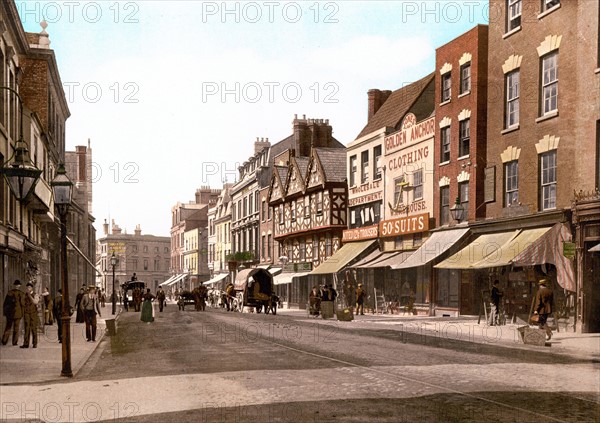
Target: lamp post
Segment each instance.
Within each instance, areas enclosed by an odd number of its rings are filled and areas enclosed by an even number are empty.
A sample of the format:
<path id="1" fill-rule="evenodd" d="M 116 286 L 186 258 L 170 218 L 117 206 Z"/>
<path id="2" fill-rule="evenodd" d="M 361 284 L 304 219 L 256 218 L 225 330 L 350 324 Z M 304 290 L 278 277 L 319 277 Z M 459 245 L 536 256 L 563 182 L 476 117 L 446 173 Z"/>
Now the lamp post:
<path id="1" fill-rule="evenodd" d="M 27 146 L 23 139 L 23 104 L 20 95 L 12 88 L 4 86 L 0 86 L 0 90 L 7 90 L 16 96 L 18 100 L 20 108 L 20 123 L 18 139 L 14 147 L 14 154 L 6 161 L 6 165 L 0 168 L 0 173 L 3 174 L 17 200 L 22 203 L 33 189 L 38 181 L 42 171 L 33 164 L 30 158 Z M 23 207 L 20 203 L 20 232 L 23 233 Z"/>
<path id="2" fill-rule="evenodd" d="M 71 365 L 70 319 L 71 321 L 70 311 L 69 288 L 68 277 L 67 254 L 67 219 L 68 211 L 72 198 L 73 184 L 66 174 L 65 166 L 61 163 L 56 171 L 56 175 L 51 184 L 53 189 L 55 206 L 57 207 L 60 219 L 62 284 L 63 304 L 61 316 L 62 326 L 62 367 L 61 376 L 69 377 L 73 377 Z"/>
<path id="3" fill-rule="evenodd" d="M 450 212 L 453 219 L 458 223 L 462 220 L 464 212 L 464 208 L 460 202 L 460 198 L 456 196 L 455 204 L 450 208 Z"/>
<path id="4" fill-rule="evenodd" d="M 116 299 L 117 297 L 115 287 L 115 267 L 117 263 L 117 258 L 115 255 L 114 251 L 113 251 L 111 256 L 110 261 L 112 268 L 112 315 L 116 315 Z"/>

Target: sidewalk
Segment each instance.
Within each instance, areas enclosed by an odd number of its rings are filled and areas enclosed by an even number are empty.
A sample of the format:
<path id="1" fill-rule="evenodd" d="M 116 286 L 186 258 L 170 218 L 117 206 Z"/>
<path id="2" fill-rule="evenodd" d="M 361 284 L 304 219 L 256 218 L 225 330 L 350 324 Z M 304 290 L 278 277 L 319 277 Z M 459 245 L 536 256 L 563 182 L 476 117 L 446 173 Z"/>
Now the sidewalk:
<path id="1" fill-rule="evenodd" d="M 546 341 L 545 346 L 525 345 L 518 329 L 526 324 L 509 324 L 501 326 L 488 326 L 484 318 L 478 325 L 478 318 L 471 316 L 449 317 L 436 317 L 393 314 L 368 314 L 356 316 L 351 322 L 339 321 L 335 318 L 331 319 L 309 317 L 306 310 L 284 309 L 277 309 L 278 314 L 293 316 L 297 318 L 304 317 L 312 322 L 328 325 L 336 325 L 344 329 L 382 329 L 395 330 L 407 334 L 406 341 L 410 342 L 409 336 L 427 337 L 497 346 L 507 348 L 530 350 L 552 354 L 566 355 L 579 359 L 600 361 L 600 333 L 576 333 L 561 326 L 558 332 L 554 328 L 552 337 L 550 341 Z"/>
<path id="2" fill-rule="evenodd" d="M 54 381 L 69 380 L 69 378 L 61 376 L 62 364 L 62 344 L 58 342 L 57 331 L 58 327 L 55 321 L 54 325 L 45 325 L 45 333 L 38 332 L 38 342 L 36 350 L 31 347 L 24 349 L 19 348 L 23 343 L 23 334 L 20 335 L 18 346 L 12 346 L 12 334 L 7 345 L 0 345 L 0 385 L 10 385 L 27 384 Z M 85 334 L 85 323 L 75 323 L 76 314 L 72 316 L 70 328 L 71 336 L 71 366 L 74 378 L 91 355 L 99 345 L 105 334 L 105 320 L 117 317 L 121 306 L 117 306 L 117 316 L 111 316 L 112 305 L 108 302 L 105 307 L 101 309 L 102 317 L 97 317 L 97 331 L 96 342 L 87 342 Z"/>

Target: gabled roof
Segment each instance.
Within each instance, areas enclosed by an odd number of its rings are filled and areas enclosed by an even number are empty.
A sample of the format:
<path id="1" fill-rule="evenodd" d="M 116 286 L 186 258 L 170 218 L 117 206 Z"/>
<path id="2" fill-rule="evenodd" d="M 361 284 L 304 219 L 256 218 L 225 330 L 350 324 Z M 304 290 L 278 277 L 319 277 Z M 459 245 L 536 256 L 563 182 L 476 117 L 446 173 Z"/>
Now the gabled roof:
<path id="1" fill-rule="evenodd" d="M 356 138 L 360 138 L 368 134 L 384 127 L 391 127 L 398 130 L 403 118 L 410 108 L 421 95 L 425 89 L 433 80 L 435 76 L 433 72 L 425 77 L 411 84 L 394 91 L 389 97 L 371 118 Z"/>
<path id="2" fill-rule="evenodd" d="M 280 186 L 283 189 L 281 190 L 285 189 L 287 177 L 289 169 L 289 167 L 287 166 L 273 166 L 276 171 L 279 178 Z"/>
<path id="3" fill-rule="evenodd" d="M 314 148 L 313 153 L 318 159 L 322 167 L 325 177 L 325 182 L 342 182 L 347 178 L 346 173 L 346 148 Z"/>
<path id="4" fill-rule="evenodd" d="M 305 180 L 307 174 L 308 166 L 310 161 L 310 157 L 293 157 L 293 159 L 296 163 L 300 172 L 300 179 Z"/>

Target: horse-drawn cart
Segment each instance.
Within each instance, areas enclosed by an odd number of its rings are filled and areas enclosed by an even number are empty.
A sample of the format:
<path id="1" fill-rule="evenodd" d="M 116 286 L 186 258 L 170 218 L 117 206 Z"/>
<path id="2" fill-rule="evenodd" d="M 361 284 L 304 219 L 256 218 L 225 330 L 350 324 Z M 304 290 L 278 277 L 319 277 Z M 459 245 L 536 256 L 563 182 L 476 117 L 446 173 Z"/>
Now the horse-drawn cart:
<path id="1" fill-rule="evenodd" d="M 279 299 L 274 292 L 273 277 L 271 273 L 264 269 L 260 268 L 243 269 L 238 273 L 235 282 L 234 287 L 238 301 L 240 312 L 245 307 L 251 307 L 256 309 L 257 313 L 263 311 L 267 314 L 271 313 L 276 314 Z"/>

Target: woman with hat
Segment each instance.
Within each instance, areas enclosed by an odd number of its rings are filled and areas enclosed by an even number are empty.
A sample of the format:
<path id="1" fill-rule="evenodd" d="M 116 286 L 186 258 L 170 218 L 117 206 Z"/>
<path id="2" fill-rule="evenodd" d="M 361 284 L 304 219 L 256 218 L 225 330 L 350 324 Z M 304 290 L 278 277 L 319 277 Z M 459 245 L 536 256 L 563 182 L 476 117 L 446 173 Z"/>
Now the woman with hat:
<path id="1" fill-rule="evenodd" d="M 156 297 L 150 292 L 150 288 L 147 288 L 147 292 L 143 297 L 143 303 L 141 309 L 141 321 L 149 323 L 154 321 L 154 316 L 152 304 L 152 300 Z"/>
<path id="2" fill-rule="evenodd" d="M 551 290 L 547 287 L 548 283 L 547 279 L 544 278 L 539 280 L 539 288 L 535 298 L 535 309 L 534 314 L 539 314 L 539 328 L 546 330 L 547 340 L 550 340 L 552 336 L 552 332 L 547 323 L 548 316 L 552 313 L 553 294 Z"/>

